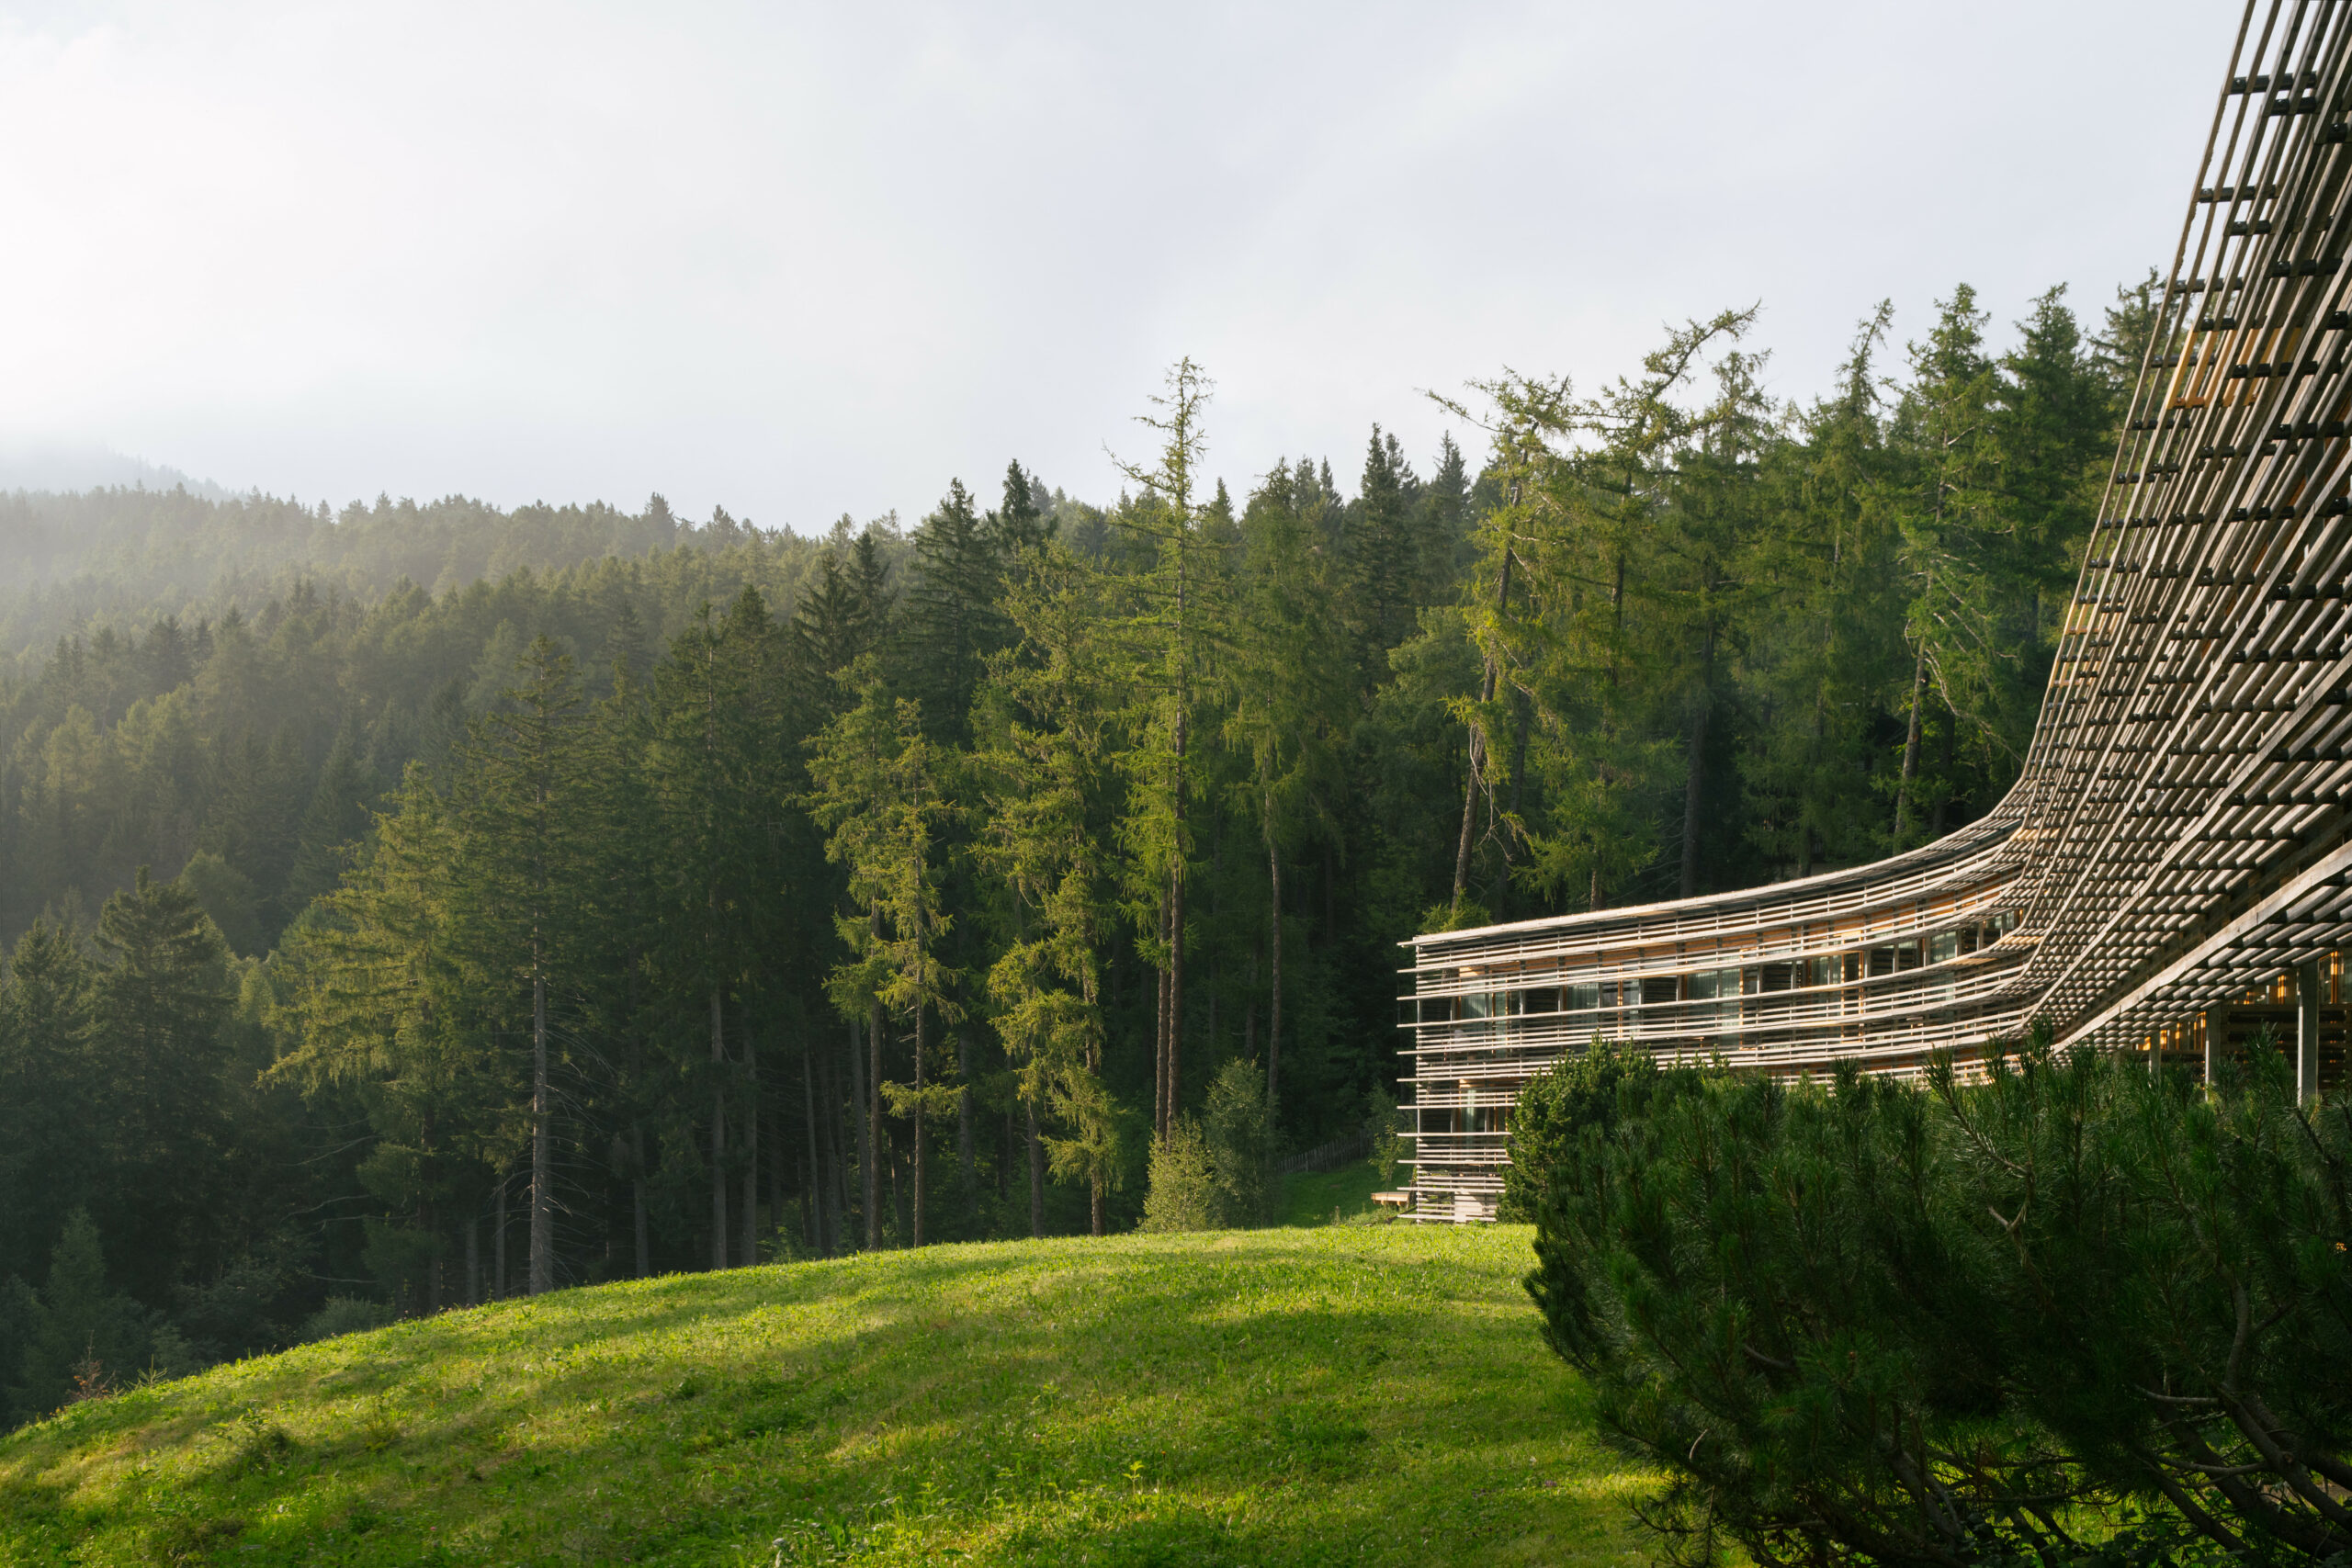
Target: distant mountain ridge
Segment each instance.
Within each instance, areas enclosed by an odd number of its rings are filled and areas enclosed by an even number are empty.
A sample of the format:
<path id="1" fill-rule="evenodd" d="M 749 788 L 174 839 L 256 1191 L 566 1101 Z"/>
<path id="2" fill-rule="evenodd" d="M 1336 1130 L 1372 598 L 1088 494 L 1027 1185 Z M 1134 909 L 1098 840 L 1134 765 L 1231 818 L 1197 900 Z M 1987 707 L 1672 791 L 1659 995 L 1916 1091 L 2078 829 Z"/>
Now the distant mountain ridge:
<path id="1" fill-rule="evenodd" d="M 177 487 L 203 499 L 224 502 L 233 493 L 209 479 L 198 479 L 175 468 L 153 463 L 105 446 L 0 446 L 0 493 L 14 491 L 74 492 L 96 489 L 121 488 L 167 491 Z"/>
<path id="2" fill-rule="evenodd" d="M 406 581 L 436 594 L 520 570 L 554 571 L 610 557 L 640 557 L 678 547 L 721 549 L 774 536 L 717 509 L 707 524 L 684 523 L 658 493 L 635 513 L 601 502 L 557 507 L 539 502 L 507 511 L 459 495 L 423 503 L 380 496 L 372 506 L 355 502 L 339 512 L 261 494 L 204 494 L 177 482 L 167 488 L 120 485 L 69 491 L 0 489 L 0 661 L 50 648 L 60 637 L 102 626 L 138 629 L 169 615 L 188 622 L 217 618 L 232 607 L 249 612 L 300 583 L 370 602 Z M 895 517 L 881 525 L 895 536 Z"/>

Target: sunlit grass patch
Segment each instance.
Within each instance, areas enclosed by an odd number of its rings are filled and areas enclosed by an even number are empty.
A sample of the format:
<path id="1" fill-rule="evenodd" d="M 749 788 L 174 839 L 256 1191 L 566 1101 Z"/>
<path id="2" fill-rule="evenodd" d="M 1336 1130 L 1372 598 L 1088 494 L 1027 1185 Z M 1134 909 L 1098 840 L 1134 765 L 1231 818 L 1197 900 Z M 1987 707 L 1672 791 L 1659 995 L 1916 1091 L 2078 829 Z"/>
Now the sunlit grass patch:
<path id="1" fill-rule="evenodd" d="M 1387 1225 L 957 1247 L 566 1292 L 351 1336 L 81 1407 L 0 1441 L 0 1563 L 819 1562 L 1162 1563 L 1523 1562 L 1633 1559 L 1626 1503 L 1642 1480 L 1592 1438 L 1578 1382 L 1543 1348 L 1518 1280 L 1527 1262 L 1526 1232 Z"/>

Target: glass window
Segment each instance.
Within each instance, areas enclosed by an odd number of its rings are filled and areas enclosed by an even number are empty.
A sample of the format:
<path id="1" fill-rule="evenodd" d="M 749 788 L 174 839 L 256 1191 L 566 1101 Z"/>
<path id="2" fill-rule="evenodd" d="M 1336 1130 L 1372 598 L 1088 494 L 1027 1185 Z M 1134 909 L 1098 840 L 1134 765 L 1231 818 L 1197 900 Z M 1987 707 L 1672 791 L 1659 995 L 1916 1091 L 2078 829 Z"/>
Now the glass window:
<path id="1" fill-rule="evenodd" d="M 1932 964 L 1946 962 L 1958 956 L 1960 952 L 1960 934 L 1956 931 L 1936 933 L 1928 939 L 1928 962 Z"/>
<path id="2" fill-rule="evenodd" d="M 1693 973 L 1688 979 L 1689 994 L 1693 999 L 1736 998 L 1740 993 L 1742 971 L 1728 968 Z M 1714 1008 L 1693 1010 L 1693 1022 L 1736 1019 L 1738 1009 L 1736 1001 L 1719 1002 Z"/>

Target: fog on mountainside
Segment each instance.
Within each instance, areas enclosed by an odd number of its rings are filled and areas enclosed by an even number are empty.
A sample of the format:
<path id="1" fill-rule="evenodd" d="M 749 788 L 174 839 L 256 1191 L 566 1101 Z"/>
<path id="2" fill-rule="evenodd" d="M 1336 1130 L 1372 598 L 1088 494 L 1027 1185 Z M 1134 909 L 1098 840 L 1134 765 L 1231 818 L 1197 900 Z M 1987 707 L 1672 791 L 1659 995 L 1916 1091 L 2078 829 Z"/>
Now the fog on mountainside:
<path id="1" fill-rule="evenodd" d="M 603 505 L 495 509 L 461 499 L 345 508 L 132 489 L 0 498 L 0 1279 L 80 1279 L 99 1253 L 123 1304 L 116 1354 L 204 1360 L 284 1342 L 338 1294 L 413 1314 L 549 1284 L 944 1239 L 1249 1221 L 1264 1211 L 1268 1156 L 1360 1132 L 1396 1080 L 1396 943 L 1413 932 L 1751 885 L 1901 849 L 1982 815 L 2017 776 L 2150 319 L 2146 294 L 2127 291 L 2092 336 L 2055 289 L 2031 300 L 2013 348 L 1988 344 L 1989 313 L 1962 287 L 1898 367 L 1884 307 L 1864 319 L 1838 386 L 1800 408 L 1766 395 L 1746 310 L 1682 325 L 1634 374 L 1593 387 L 1507 376 L 1472 394 L 1481 446 L 1413 454 L 1376 425 L 1352 461 L 1298 457 L 1232 491 L 1200 461 L 1215 409 L 1190 361 L 1147 407 L 1159 450 L 1101 510 L 1046 490 L 1016 461 L 985 490 L 951 479 L 932 512 L 806 536 Z M 0 1371 L 96 1330 L 40 1310 L 0 1319 Z M 48 1355 L 0 1409 L 53 1408 L 66 1363 Z"/>

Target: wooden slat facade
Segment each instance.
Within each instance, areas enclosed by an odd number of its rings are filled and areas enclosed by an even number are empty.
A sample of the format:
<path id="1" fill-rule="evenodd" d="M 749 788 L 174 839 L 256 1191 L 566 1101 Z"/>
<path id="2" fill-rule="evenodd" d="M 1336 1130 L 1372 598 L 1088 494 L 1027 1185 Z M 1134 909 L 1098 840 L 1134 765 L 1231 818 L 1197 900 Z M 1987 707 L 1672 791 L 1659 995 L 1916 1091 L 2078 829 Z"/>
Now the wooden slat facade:
<path id="1" fill-rule="evenodd" d="M 1983 822 L 1880 863 L 1747 891 L 1415 938 L 1402 1007 L 1415 1146 L 1412 1217 L 1450 1221 L 1492 1218 L 1517 1087 L 1596 1037 L 1788 1075 L 1817 1074 L 1849 1057 L 1871 1072 L 1916 1075 L 1939 1050 L 1966 1061 L 2046 1017 L 2063 1040 L 2201 1065 L 2267 1023 L 2301 1055 L 2306 1087 L 2328 1088 L 2346 1056 L 2340 951 L 2352 946 L 2352 17 L 2343 5 L 2253 0 L 2243 19 L 2161 306 L 2025 768 L 2011 794 Z"/>

